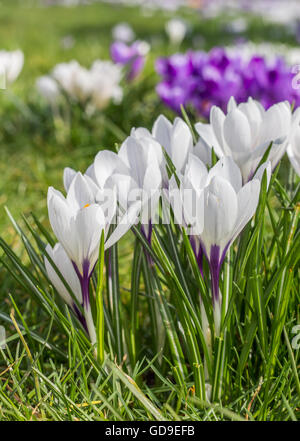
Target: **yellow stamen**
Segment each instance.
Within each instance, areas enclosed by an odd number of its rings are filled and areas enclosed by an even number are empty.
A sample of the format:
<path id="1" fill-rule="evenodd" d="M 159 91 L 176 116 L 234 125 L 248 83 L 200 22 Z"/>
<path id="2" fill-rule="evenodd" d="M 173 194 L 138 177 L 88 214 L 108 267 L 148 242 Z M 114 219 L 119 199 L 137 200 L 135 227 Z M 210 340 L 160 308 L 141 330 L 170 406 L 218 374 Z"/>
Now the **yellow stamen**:
<path id="1" fill-rule="evenodd" d="M 86 208 L 90 206 L 89 202 L 88 204 L 84 205 L 84 207 L 82 208 Z"/>

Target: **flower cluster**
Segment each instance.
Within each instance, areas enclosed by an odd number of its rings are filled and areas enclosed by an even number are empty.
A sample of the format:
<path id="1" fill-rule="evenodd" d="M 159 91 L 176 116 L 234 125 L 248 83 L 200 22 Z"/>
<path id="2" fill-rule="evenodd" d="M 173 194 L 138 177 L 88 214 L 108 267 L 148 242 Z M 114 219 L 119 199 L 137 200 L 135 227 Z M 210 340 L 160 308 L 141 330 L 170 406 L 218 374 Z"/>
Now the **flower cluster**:
<path id="1" fill-rule="evenodd" d="M 48 192 L 48 209 L 51 226 L 59 242 L 53 249 L 48 245 L 46 249 L 45 263 L 50 280 L 86 329 L 93 343 L 96 339 L 90 305 L 89 292 L 89 282 L 98 258 L 100 238 L 103 231 L 106 250 L 114 244 L 136 223 L 151 247 L 153 226 L 161 220 L 161 205 L 173 213 L 174 223 L 186 229 L 203 278 L 203 259 L 207 260 L 210 270 L 211 289 L 216 333 L 219 328 L 222 297 L 219 286 L 220 271 L 226 254 L 231 245 L 255 213 L 259 199 L 262 177 L 266 174 L 268 186 L 271 173 L 288 147 L 291 151 L 299 135 L 300 112 L 298 108 L 293 114 L 288 103 L 284 102 L 276 104 L 266 111 L 260 104 L 252 99 L 238 105 L 232 97 L 229 102 L 227 115 L 218 107 L 212 107 L 210 124 L 196 123 L 196 129 L 200 136 L 198 143 L 194 143 L 190 128 L 182 119 L 176 118 L 173 123 L 161 115 L 155 122 L 151 131 L 144 128 L 134 128 L 116 153 L 106 150 L 100 151 L 84 175 L 69 168 L 65 169 L 64 182 L 66 197 L 51 187 Z M 55 265 L 73 293 L 72 298 L 53 266 Z M 220 159 L 212 166 L 212 147 Z M 269 158 L 263 163 L 262 159 L 267 153 Z M 162 224 L 167 223 L 164 217 Z"/>
<path id="2" fill-rule="evenodd" d="M 66 94 L 71 100 L 77 101 L 85 105 L 89 104 L 92 108 L 101 110 L 106 107 L 111 100 L 118 104 L 122 99 L 122 90 L 120 86 L 120 82 L 122 77 L 122 73 L 121 68 L 110 61 L 95 60 L 89 70 L 74 60 L 67 63 L 61 63 L 55 66 L 50 76 L 43 76 L 38 79 L 36 84 L 39 91 L 45 98 L 51 101 L 55 101 L 62 92 Z"/>
<path id="3" fill-rule="evenodd" d="M 213 105 L 217 105 L 224 111 L 230 97 L 234 96 L 237 102 L 243 102 L 250 96 L 260 101 L 264 108 L 268 108 L 277 102 L 286 100 L 299 106 L 300 100 L 299 91 L 294 89 L 292 83 L 293 75 L 290 68 L 286 63 L 283 58 L 279 57 L 269 60 L 261 56 L 254 55 L 249 58 L 245 58 L 240 54 L 235 54 L 222 48 L 214 48 L 209 53 L 190 51 L 185 54 L 176 54 L 166 58 L 159 58 L 156 63 L 156 69 L 163 79 L 157 86 L 157 92 L 163 102 L 178 113 L 181 105 L 193 108 L 199 116 L 207 118 Z"/>

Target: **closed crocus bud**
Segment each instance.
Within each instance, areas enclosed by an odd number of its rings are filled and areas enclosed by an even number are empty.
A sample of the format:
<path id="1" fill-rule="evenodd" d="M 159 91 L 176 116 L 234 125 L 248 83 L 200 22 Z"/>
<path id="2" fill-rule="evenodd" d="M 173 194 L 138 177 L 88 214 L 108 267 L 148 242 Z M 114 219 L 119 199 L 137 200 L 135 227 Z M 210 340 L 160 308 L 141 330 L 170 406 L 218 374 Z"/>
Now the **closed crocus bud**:
<path id="1" fill-rule="evenodd" d="M 289 139 L 299 121 L 300 111 L 298 110 L 292 115 L 290 106 L 288 102 L 283 102 L 273 105 L 266 112 L 259 103 L 251 98 L 245 103 L 237 104 L 232 97 L 228 104 L 228 112 L 226 116 L 221 109 L 215 106 L 211 109 L 210 120 L 210 125 L 199 123 L 195 126 L 201 140 L 206 146 L 213 147 L 217 156 L 221 158 L 223 156 L 231 156 L 239 167 L 242 174 L 243 183 L 247 182 L 252 178 L 268 147 L 272 144 L 268 158 L 274 170 L 286 150 Z"/>
<path id="2" fill-rule="evenodd" d="M 166 31 L 171 43 L 173 44 L 180 45 L 184 39 L 187 31 L 187 26 L 185 22 L 184 21 L 180 19 L 175 18 L 168 21 L 165 27 Z"/>
<path id="3" fill-rule="evenodd" d="M 10 52 L 9 51 L 1 50 L 0 53 L 0 66 L 4 73 L 7 84 L 11 84 L 16 80 L 20 73 L 23 67 L 24 61 L 24 55 L 22 51 L 18 50 Z"/>
<path id="4" fill-rule="evenodd" d="M 300 127 L 298 124 L 297 127 L 291 137 L 290 140 L 289 144 L 287 148 L 287 153 L 291 163 L 295 171 L 298 175 L 300 178 Z"/>
<path id="5" fill-rule="evenodd" d="M 54 79 L 49 76 L 42 76 L 37 79 L 36 83 L 36 87 L 39 93 L 48 101 L 52 103 L 53 103 L 57 100 L 60 95 L 60 91 L 57 83 Z"/>

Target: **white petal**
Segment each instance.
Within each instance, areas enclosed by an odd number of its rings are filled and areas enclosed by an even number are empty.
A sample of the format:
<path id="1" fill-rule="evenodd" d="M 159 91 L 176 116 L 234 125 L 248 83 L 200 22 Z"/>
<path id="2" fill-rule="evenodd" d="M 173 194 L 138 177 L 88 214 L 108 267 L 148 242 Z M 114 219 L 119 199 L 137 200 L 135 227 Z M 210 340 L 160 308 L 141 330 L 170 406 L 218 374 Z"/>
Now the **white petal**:
<path id="1" fill-rule="evenodd" d="M 204 192 L 201 188 L 200 192 L 193 189 L 186 188 L 181 190 L 181 198 L 183 202 L 183 207 L 185 224 L 189 227 L 188 234 L 191 234 L 199 236 L 203 231 L 204 223 Z"/>
<path id="2" fill-rule="evenodd" d="M 72 181 L 68 191 L 66 200 L 69 205 L 75 210 L 81 209 L 88 204 L 91 204 L 95 202 L 95 196 L 86 178 L 79 172 L 78 172 Z"/>
<path id="3" fill-rule="evenodd" d="M 206 166 L 211 166 L 212 160 L 212 149 L 206 143 L 199 139 L 192 151 L 194 155 L 198 157 Z"/>
<path id="4" fill-rule="evenodd" d="M 206 182 L 208 175 L 206 167 L 202 161 L 196 156 L 190 153 L 189 157 L 184 176 L 185 187 L 189 186 L 197 190 L 203 188 Z"/>
<path id="5" fill-rule="evenodd" d="M 223 156 L 216 164 L 211 168 L 208 174 L 207 180 L 208 184 L 214 176 L 218 176 L 222 177 L 228 181 L 229 181 L 232 186 L 237 193 L 242 186 L 242 178 L 241 173 L 239 168 L 232 158 Z"/>
<path id="6" fill-rule="evenodd" d="M 132 137 L 128 137 L 124 142 L 121 147 L 119 151 L 118 155 L 125 164 L 129 169 L 129 172 L 132 177 L 137 183 L 141 189 L 143 185 L 145 171 L 148 165 L 148 156 L 149 152 L 145 148 L 136 138 Z"/>
<path id="7" fill-rule="evenodd" d="M 105 218 L 102 209 L 98 205 L 94 204 L 80 210 L 77 214 L 75 218 L 71 220 L 70 230 L 74 233 L 73 238 L 77 243 L 77 256 L 73 256 L 73 260 L 77 265 L 80 272 L 83 270 L 82 266 L 85 261 L 88 261 L 90 265 L 90 271 L 92 270 L 97 260 L 99 252 L 99 244 L 102 230 L 105 229 Z"/>
<path id="8" fill-rule="evenodd" d="M 116 189 L 117 195 L 117 199 L 122 208 L 126 210 L 128 209 L 130 197 L 132 193 L 133 189 L 140 188 L 134 180 L 129 174 L 119 174 L 115 173 L 110 179 L 110 183 L 109 183 L 111 187 Z"/>
<path id="9" fill-rule="evenodd" d="M 69 258 L 72 253 L 72 249 L 69 245 L 69 232 L 71 217 L 74 213 L 73 214 L 71 210 L 66 201 L 60 192 L 51 187 L 50 187 L 48 191 L 48 210 L 50 223 L 54 233 L 58 239 L 62 244 L 69 255 Z"/>
<path id="10" fill-rule="evenodd" d="M 156 119 L 156 120 L 153 126 L 152 133 L 154 137 L 161 145 L 166 151 L 170 156 L 171 135 L 172 127 L 171 123 L 165 116 L 161 115 Z"/>
<path id="11" fill-rule="evenodd" d="M 143 184 L 142 188 L 147 192 L 152 190 L 156 190 L 161 187 L 162 182 L 162 178 L 160 169 L 156 163 L 155 162 L 149 164 L 145 172 Z"/>
<path id="12" fill-rule="evenodd" d="M 251 132 L 248 120 L 246 116 L 237 108 L 229 113 L 226 117 L 224 123 L 224 136 L 225 140 L 233 155 L 246 152 L 251 148 Z"/>
<path id="13" fill-rule="evenodd" d="M 105 243 L 105 249 L 109 248 L 117 242 L 122 236 L 126 234 L 126 233 L 138 219 L 138 215 L 141 209 L 141 205 L 140 201 L 137 201 L 130 206 L 129 210 L 125 213 L 120 221 L 110 236 Z"/>
<path id="14" fill-rule="evenodd" d="M 257 142 L 259 137 L 261 125 L 262 124 L 263 116 L 260 109 L 257 105 L 257 103 L 253 100 L 248 100 L 248 102 L 239 104 L 238 109 L 247 117 L 251 132 L 252 145 L 256 145 Z"/>
<path id="15" fill-rule="evenodd" d="M 192 150 L 193 145 L 193 141 L 191 132 L 187 124 L 180 118 L 176 118 L 174 122 L 174 126 L 172 130 L 171 139 L 171 149 L 170 156 L 173 163 L 177 171 L 182 171 L 186 163 L 189 154 Z"/>
<path id="16" fill-rule="evenodd" d="M 243 229 L 247 223 L 248 223 L 255 213 L 259 201 L 260 189 L 260 182 L 258 179 L 254 179 L 242 187 L 237 196 L 238 202 L 238 213 L 236 225 L 235 224 L 232 242 Z"/>
<path id="17" fill-rule="evenodd" d="M 103 150 L 98 153 L 95 158 L 94 163 L 94 172 L 96 180 L 100 188 L 103 189 L 107 180 L 117 169 L 119 170 L 121 166 L 121 162 L 117 154 L 113 152 L 107 150 Z"/>
<path id="18" fill-rule="evenodd" d="M 64 170 L 63 178 L 64 186 L 65 190 L 68 191 L 72 181 L 74 178 L 76 174 L 76 172 L 74 169 L 67 167 Z"/>
<path id="19" fill-rule="evenodd" d="M 235 99 L 232 95 L 228 102 L 227 107 L 227 113 L 228 113 L 233 110 L 237 107 L 237 104 Z"/>
<path id="20" fill-rule="evenodd" d="M 78 277 L 72 264 L 64 249 L 60 243 L 57 243 L 52 250 L 51 246 L 48 244 L 46 247 L 46 251 L 56 266 L 59 271 L 61 275 L 65 280 L 67 284 L 80 304 L 82 303 L 82 296 L 80 283 Z M 51 282 L 54 286 L 65 302 L 71 306 L 73 303 L 73 299 L 54 268 L 47 258 L 48 257 L 44 256 L 45 267 L 49 278 Z"/>
<path id="21" fill-rule="evenodd" d="M 224 152 L 215 135 L 211 124 L 197 123 L 195 126 L 196 130 L 200 137 L 199 141 L 201 144 L 201 141 L 208 147 L 211 149 L 213 148 L 217 156 L 220 157 L 224 156 Z M 198 144 L 196 144 L 195 149 L 197 145 Z"/>
<path id="22" fill-rule="evenodd" d="M 223 112 L 220 108 L 214 106 L 211 108 L 210 115 L 210 122 L 214 135 L 223 154 L 222 156 L 228 153 L 228 148 L 225 141 L 223 132 L 223 128 L 225 120 L 225 116 Z"/>
<path id="23" fill-rule="evenodd" d="M 209 256 L 211 246 L 216 245 L 220 247 L 220 252 L 221 254 L 225 247 L 230 241 L 236 224 L 238 212 L 238 202 L 236 193 L 231 184 L 226 180 L 218 176 L 214 176 L 204 191 L 204 229 L 201 235 L 201 239 Z"/>
<path id="24" fill-rule="evenodd" d="M 267 174 L 267 189 L 269 186 L 272 172 L 271 163 L 270 161 L 267 161 L 260 166 L 254 176 L 253 179 L 258 179 L 261 183 L 265 170 Z"/>
<path id="25" fill-rule="evenodd" d="M 285 141 L 289 133 L 291 126 L 291 111 L 283 101 L 270 107 L 265 113 L 262 124 L 262 130 L 261 134 L 260 143 L 266 143 L 270 144 L 271 141 L 276 142 L 277 144 L 281 143 Z"/>

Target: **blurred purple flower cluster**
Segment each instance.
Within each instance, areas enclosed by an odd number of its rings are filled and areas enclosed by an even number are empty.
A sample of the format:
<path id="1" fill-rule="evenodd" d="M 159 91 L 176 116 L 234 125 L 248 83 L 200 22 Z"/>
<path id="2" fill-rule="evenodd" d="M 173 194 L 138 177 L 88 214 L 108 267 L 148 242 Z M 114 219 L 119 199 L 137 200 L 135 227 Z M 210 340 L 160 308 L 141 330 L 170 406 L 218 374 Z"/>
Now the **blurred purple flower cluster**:
<path id="1" fill-rule="evenodd" d="M 110 48 L 111 57 L 113 61 L 118 64 L 127 68 L 127 72 L 126 77 L 128 81 L 132 81 L 134 79 L 140 74 L 144 67 L 146 59 L 146 56 L 149 50 L 149 44 L 143 41 L 135 41 L 133 44 L 129 45 L 122 41 L 115 41 Z"/>
<path id="2" fill-rule="evenodd" d="M 220 107 L 225 111 L 229 97 L 234 96 L 238 103 L 245 101 L 250 96 L 259 101 L 267 109 L 273 104 L 285 100 L 300 106 L 300 92 L 292 87 L 293 74 L 289 65 L 280 57 L 275 57 L 271 60 L 262 56 L 254 55 L 246 59 L 239 54 L 228 54 L 224 48 L 215 47 L 208 53 L 200 51 L 195 52 L 190 51 L 185 54 L 175 54 L 167 58 L 159 58 L 156 62 L 156 69 L 163 79 L 157 86 L 157 92 L 164 103 L 176 112 L 180 112 L 180 104 L 194 109 L 198 115 L 207 118 L 213 105 Z"/>

